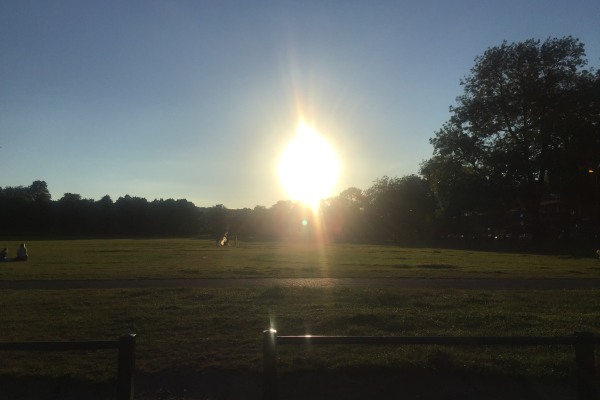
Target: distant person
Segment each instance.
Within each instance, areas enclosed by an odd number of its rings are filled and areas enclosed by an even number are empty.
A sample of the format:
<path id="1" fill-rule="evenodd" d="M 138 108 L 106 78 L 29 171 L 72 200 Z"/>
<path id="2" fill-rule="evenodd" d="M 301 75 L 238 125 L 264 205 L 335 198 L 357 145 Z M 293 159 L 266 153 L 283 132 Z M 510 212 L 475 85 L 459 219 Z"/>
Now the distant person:
<path id="1" fill-rule="evenodd" d="M 229 246 L 228 232 L 226 232 L 220 242 L 220 245 L 223 246 Z"/>
<path id="2" fill-rule="evenodd" d="M 597 251 L 596 249 L 596 254 L 598 257 L 599 259 L 600 257 L 600 249 L 598 249 Z"/>
<path id="3" fill-rule="evenodd" d="M 0 252 L 0 262 L 3 262 L 8 261 L 7 258 L 7 248 L 3 248 Z"/>
<path id="4" fill-rule="evenodd" d="M 28 257 L 28 254 L 27 249 L 24 243 L 21 243 L 18 249 L 17 250 L 17 255 L 14 261 L 27 261 Z"/>

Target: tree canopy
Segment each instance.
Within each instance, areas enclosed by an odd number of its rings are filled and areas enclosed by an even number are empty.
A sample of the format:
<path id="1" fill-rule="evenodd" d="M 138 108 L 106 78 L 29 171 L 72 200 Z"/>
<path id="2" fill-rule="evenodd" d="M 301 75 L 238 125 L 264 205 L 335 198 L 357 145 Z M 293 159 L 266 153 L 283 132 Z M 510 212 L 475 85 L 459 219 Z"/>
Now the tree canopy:
<path id="1" fill-rule="evenodd" d="M 569 37 L 547 39 L 543 42 L 533 39 L 489 48 L 482 56 L 476 58 L 471 74 L 460 81 L 465 93 L 456 98 L 456 105 L 450 108 L 451 117 L 430 141 L 434 148 L 433 157 L 422 165 L 422 173 L 430 181 L 442 212 L 456 213 L 481 209 L 485 211 L 500 208 L 522 207 L 525 211 L 527 222 L 534 229 L 539 228 L 540 204 L 549 194 L 556 194 L 570 203 L 567 208 L 577 208 L 573 202 L 595 202 L 590 196 L 590 174 L 596 174 L 600 159 L 600 75 L 592 70 L 583 69 L 587 63 L 583 44 L 577 39 Z"/>

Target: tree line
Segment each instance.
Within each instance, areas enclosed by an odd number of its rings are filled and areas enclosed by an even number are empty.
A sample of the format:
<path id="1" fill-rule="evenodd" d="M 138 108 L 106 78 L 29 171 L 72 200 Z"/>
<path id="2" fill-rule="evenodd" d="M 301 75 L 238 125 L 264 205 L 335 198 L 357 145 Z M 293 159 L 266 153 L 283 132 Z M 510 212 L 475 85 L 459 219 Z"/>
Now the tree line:
<path id="1" fill-rule="evenodd" d="M 4 212 L 4 220 L 0 227 L 0 235 L 9 236 L 28 234 L 32 235 L 73 237 L 78 236 L 180 236 L 197 234 L 200 226 L 201 214 L 194 204 L 186 200 L 161 200 L 148 201 L 144 198 L 126 195 L 114 201 L 107 195 L 96 201 L 82 198 L 80 194 L 66 193 L 58 201 L 53 201 L 46 182 L 37 180 L 29 186 L 8 187 L 0 188 L 0 207 Z"/>
<path id="2" fill-rule="evenodd" d="M 122 237 L 126 236 L 143 237 L 211 235 L 218 240 L 226 233 L 246 239 L 259 239 L 276 240 L 280 239 L 309 240 L 321 235 L 328 240 L 359 241 L 397 239 L 413 237 L 424 238 L 431 224 L 434 209 L 431 195 L 424 180 L 415 175 L 401 178 L 382 178 L 370 189 L 364 192 L 357 188 L 349 188 L 336 197 L 323 201 L 317 213 L 310 207 L 293 201 L 279 201 L 271 207 L 257 206 L 253 209 L 229 209 L 220 204 L 212 207 L 199 207 L 184 199 L 152 200 L 126 195 L 114 201 L 107 195 L 98 200 L 84 199 L 79 194 L 65 193 L 59 200 L 52 200 L 46 181 L 37 180 L 29 186 L 5 187 L 0 189 L 0 209 L 5 211 L 4 221 L 0 226 L 0 236 L 7 237 L 21 236 L 60 237 Z M 427 214 L 426 221 L 421 219 Z"/>
<path id="3" fill-rule="evenodd" d="M 253 209 L 228 209 L 223 205 L 201 208 L 186 200 L 148 200 L 127 195 L 114 201 L 108 195 L 96 202 L 68 192 L 54 202 L 44 181 L 35 181 L 29 186 L 0 188 L 0 207 L 4 212 L 4 221 L 0 226 L 0 235 L 33 234 L 75 236 L 174 236 L 208 234 L 218 237 L 226 232 L 245 238 L 279 239 L 283 238 L 308 239 L 320 235 L 329 240 L 350 241 L 392 241 L 398 243 L 444 241 L 476 241 L 489 240 L 515 241 L 598 240 L 600 221 L 600 72 L 586 66 L 584 46 L 577 38 L 565 37 L 502 44 L 491 48 L 477 58 L 470 74 L 460 82 L 464 90 L 450 109 L 451 117 L 432 138 L 433 156 L 421 163 L 419 175 L 377 178 L 368 189 L 348 188 L 337 196 L 324 200 L 317 216 L 307 206 L 283 200 L 268 208 L 259 205 Z"/>

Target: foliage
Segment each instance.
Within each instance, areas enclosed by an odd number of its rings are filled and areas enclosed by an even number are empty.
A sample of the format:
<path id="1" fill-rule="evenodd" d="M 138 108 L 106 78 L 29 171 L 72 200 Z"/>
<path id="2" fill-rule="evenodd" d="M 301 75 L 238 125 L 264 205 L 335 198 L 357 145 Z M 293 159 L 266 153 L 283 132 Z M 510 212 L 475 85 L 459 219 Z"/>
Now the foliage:
<path id="1" fill-rule="evenodd" d="M 597 203 L 597 183 L 590 181 L 589 170 L 595 173 L 600 161 L 600 74 L 582 69 L 586 65 L 584 45 L 572 37 L 550 38 L 543 42 L 533 39 L 518 43 L 506 43 L 489 49 L 476 59 L 470 75 L 461 82 L 465 92 L 456 99 L 457 104 L 450 109 L 452 116 L 431 141 L 434 148 L 434 157 L 423 164 L 422 172 L 431 184 L 442 212 L 455 217 L 462 212 L 505 210 L 521 206 L 525 211 L 528 223 L 535 229 L 539 227 L 541 201 L 552 193 L 559 194 L 566 203 L 566 211 L 585 209 L 586 205 Z M 466 188 L 472 197 L 466 198 L 463 194 Z"/>
<path id="2" fill-rule="evenodd" d="M 52 201 L 45 181 L 35 181 L 28 187 L 21 186 L 0 188 L 0 209 L 5 211 L 3 222 L 0 226 L 0 234 L 13 236 L 17 234 L 57 236 L 186 236 L 197 234 L 203 227 L 202 214 L 198 208 L 186 200 L 161 199 L 149 202 L 145 199 L 126 195 L 115 202 L 107 195 L 99 200 L 83 199 L 80 194 L 66 193 L 58 201 Z"/>
<path id="3" fill-rule="evenodd" d="M 323 216 L 329 235 L 340 241 L 351 242 L 366 242 L 367 238 L 371 236 L 369 229 L 369 217 L 365 211 L 367 207 L 365 195 L 362 190 L 355 187 L 351 187 L 343 191 L 336 197 L 331 198 L 322 204 Z"/>
<path id="4" fill-rule="evenodd" d="M 386 176 L 375 181 L 372 187 L 368 189 L 365 196 L 369 213 L 375 217 L 371 220 L 376 221 L 376 230 L 389 232 L 396 242 L 422 239 L 426 237 L 432 221 L 434 209 L 434 201 L 426 181 L 414 175 L 401 178 L 390 178 Z"/>
<path id="5" fill-rule="evenodd" d="M 349 188 L 336 197 L 323 201 L 318 213 L 310 207 L 301 203 L 289 201 L 279 201 L 270 208 L 258 206 L 254 209 L 229 209 L 221 204 L 208 208 L 200 208 L 185 200 L 164 199 L 149 201 L 144 198 L 126 195 L 114 201 L 107 195 L 97 201 L 82 198 L 80 194 L 66 193 L 58 201 L 51 201 L 44 181 L 36 181 L 30 187 L 0 188 L 0 207 L 12 211 L 0 228 L 0 235 L 11 237 L 15 235 L 57 237 L 129 237 L 210 235 L 213 239 L 220 240 L 226 232 L 230 238 L 313 241 L 318 238 L 330 241 L 354 241 L 387 240 L 404 241 L 425 238 L 426 227 L 431 223 L 432 203 L 425 181 L 415 176 L 399 178 L 384 178 L 376 182 L 373 188 L 364 193 L 359 188 Z M 35 189 L 44 188 L 48 195 L 39 195 Z"/>

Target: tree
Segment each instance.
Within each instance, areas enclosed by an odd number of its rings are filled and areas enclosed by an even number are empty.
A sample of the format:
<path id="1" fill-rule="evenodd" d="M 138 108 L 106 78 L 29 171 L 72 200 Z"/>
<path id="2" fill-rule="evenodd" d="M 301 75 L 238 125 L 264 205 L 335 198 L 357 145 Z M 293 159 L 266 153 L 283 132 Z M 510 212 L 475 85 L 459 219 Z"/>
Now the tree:
<path id="1" fill-rule="evenodd" d="M 542 44 L 539 40 L 529 40 L 490 48 L 481 56 L 476 58 L 471 74 L 461 81 L 465 92 L 456 99 L 457 105 L 450 108 L 451 118 L 430 141 L 434 148 L 433 158 L 424 163 L 422 172 L 431 183 L 439 203 L 446 209 L 473 208 L 478 205 L 457 197 L 453 187 L 470 188 L 469 193 L 476 195 L 480 205 L 494 206 L 522 206 L 534 231 L 539 227 L 540 203 L 551 187 L 561 191 L 572 189 L 578 175 L 584 172 L 582 166 L 598 165 L 598 115 L 598 92 L 593 89 L 598 83 L 598 75 L 582 69 L 586 65 L 584 45 L 572 37 L 546 39 Z"/>
<path id="2" fill-rule="evenodd" d="M 90 232 L 93 228 L 91 222 L 91 210 L 92 200 L 83 199 L 81 195 L 73 193 L 64 193 L 63 197 L 56 202 L 55 207 L 56 224 L 55 229 L 64 234 L 71 235 L 76 235 Z"/>
<path id="3" fill-rule="evenodd" d="M 0 188 L 0 207 L 3 211 L 5 216 L 0 228 L 0 233 L 15 233 L 41 231 L 47 230 L 50 223 L 51 207 L 50 199 L 51 197 L 45 181 L 35 181 L 28 187 L 21 186 Z"/>
<path id="4" fill-rule="evenodd" d="M 28 214 L 29 224 L 31 228 L 41 231 L 47 231 L 51 225 L 51 212 L 52 208 L 51 201 L 51 195 L 48 189 L 47 184 L 45 181 L 36 180 L 28 188 L 31 198 L 31 204 L 29 205 L 30 209 Z"/>
<path id="5" fill-rule="evenodd" d="M 32 183 L 29 187 L 30 197 L 31 195 L 31 200 L 40 203 L 48 203 L 51 199 L 51 195 L 48 189 L 46 181 L 37 180 Z"/>
<path id="6" fill-rule="evenodd" d="M 366 226 L 364 218 L 365 198 L 363 191 L 355 187 L 350 187 L 340 193 L 337 197 L 330 199 L 326 204 L 325 211 L 328 218 L 328 228 L 335 238 L 347 241 L 359 241 L 365 239 L 366 231 L 365 233 Z"/>
<path id="7" fill-rule="evenodd" d="M 218 204 L 207 210 L 208 228 L 216 240 L 220 240 L 223 236 L 229 230 L 228 209 L 222 204 Z"/>
<path id="8" fill-rule="evenodd" d="M 116 222 L 118 233 L 128 235 L 147 235 L 149 232 L 148 228 L 149 226 L 148 202 L 145 198 L 133 197 L 129 195 L 125 195 L 124 197 L 119 197 L 114 204 Z"/>
<path id="9" fill-rule="evenodd" d="M 434 202 L 427 182 L 416 175 L 410 175 L 399 178 L 390 178 L 386 176 L 376 180 L 373 185 L 366 191 L 365 196 L 368 206 L 368 211 L 375 225 L 375 236 L 391 236 L 394 241 L 410 241 L 427 238 L 434 211 Z"/>
<path id="10" fill-rule="evenodd" d="M 100 234 L 104 235 L 108 235 L 114 232 L 114 203 L 112 199 L 109 195 L 105 195 L 99 200 L 94 203 L 94 207 L 93 216 L 95 231 Z"/>

